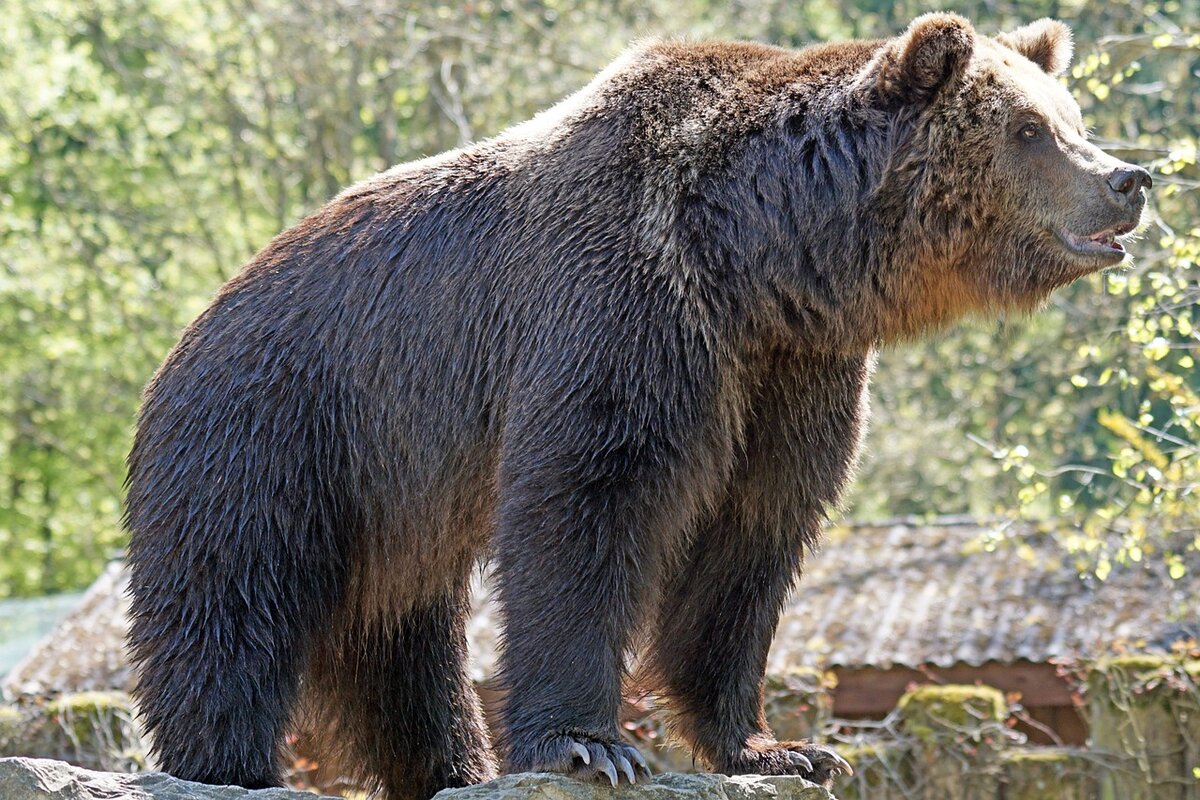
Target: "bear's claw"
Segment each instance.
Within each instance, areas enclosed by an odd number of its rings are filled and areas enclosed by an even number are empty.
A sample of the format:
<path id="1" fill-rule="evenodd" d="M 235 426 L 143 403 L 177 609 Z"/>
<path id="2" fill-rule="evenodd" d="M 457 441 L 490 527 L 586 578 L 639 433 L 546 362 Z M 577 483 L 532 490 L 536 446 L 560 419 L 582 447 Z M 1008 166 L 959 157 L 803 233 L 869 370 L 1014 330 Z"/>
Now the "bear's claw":
<path id="1" fill-rule="evenodd" d="M 585 745 L 577 741 L 573 741 L 572 750 L 587 770 L 577 766 L 570 772 L 580 777 L 604 777 L 615 788 L 620 782 L 621 775 L 630 784 L 637 783 L 637 774 L 634 765 L 649 778 L 651 773 L 643 757 L 634 747 L 618 742 L 587 741 Z M 586 759 L 579 751 L 587 752 Z"/>
<path id="2" fill-rule="evenodd" d="M 534 747 L 533 757 L 516 760 L 512 766 L 522 771 L 550 771 L 564 773 L 580 779 L 606 781 L 615 787 L 624 782 L 630 784 L 637 783 L 639 773 L 648 778 L 652 774 L 645 760 L 635 747 L 616 740 L 575 734 L 548 737 L 541 745 Z"/>
<path id="3" fill-rule="evenodd" d="M 790 761 L 794 764 L 809 772 L 814 772 L 813 765 L 809 759 L 799 752 L 789 751 L 787 755 Z"/>
<path id="4" fill-rule="evenodd" d="M 827 786 L 839 775 L 853 775 L 853 769 L 849 763 L 834 750 L 828 747 L 812 744 L 807 744 L 800 750 L 810 763 L 809 774 L 803 776 L 814 782 Z"/>
<path id="5" fill-rule="evenodd" d="M 630 784 L 636 783 L 636 778 L 632 764 L 624 755 L 617 753 L 616 756 L 617 764 L 623 774 L 627 779 Z"/>
<path id="6" fill-rule="evenodd" d="M 852 766 L 831 748 L 806 742 L 777 742 L 760 740 L 746 747 L 729 763 L 722 766 L 719 771 L 725 774 L 797 775 L 828 788 L 837 775 L 853 775 Z"/>

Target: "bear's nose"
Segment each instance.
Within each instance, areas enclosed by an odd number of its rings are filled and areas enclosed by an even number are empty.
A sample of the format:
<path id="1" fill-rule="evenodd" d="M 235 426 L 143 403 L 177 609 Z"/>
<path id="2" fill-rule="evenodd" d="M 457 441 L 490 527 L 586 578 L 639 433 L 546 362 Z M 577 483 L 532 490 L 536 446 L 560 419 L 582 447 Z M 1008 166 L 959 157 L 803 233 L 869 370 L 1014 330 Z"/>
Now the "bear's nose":
<path id="1" fill-rule="evenodd" d="M 1152 178 L 1147 171 L 1137 166 L 1125 164 L 1114 170 L 1109 176 L 1107 181 L 1110 188 L 1127 202 L 1135 200 L 1143 188 L 1149 189 L 1152 185 Z"/>

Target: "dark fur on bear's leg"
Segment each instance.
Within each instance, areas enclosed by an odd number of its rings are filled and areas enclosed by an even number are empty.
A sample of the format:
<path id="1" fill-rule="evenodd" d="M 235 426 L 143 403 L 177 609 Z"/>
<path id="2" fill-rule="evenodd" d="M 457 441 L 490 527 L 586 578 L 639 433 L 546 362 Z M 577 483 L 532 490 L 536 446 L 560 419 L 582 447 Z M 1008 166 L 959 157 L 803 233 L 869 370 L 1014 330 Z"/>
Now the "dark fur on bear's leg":
<path id="1" fill-rule="evenodd" d="M 242 564 L 211 562 L 188 572 L 181 582 L 168 588 L 161 583 L 164 573 L 141 569 L 142 561 L 135 561 L 130 585 L 134 598 L 130 637 L 131 653 L 141 668 L 135 692 L 141 719 L 151 736 L 159 767 L 177 777 L 204 783 L 261 788 L 283 785 L 279 753 L 297 698 L 299 677 L 320 605 L 311 601 L 318 582 L 283 573 L 271 584 L 249 580 L 248 574 L 263 567 L 248 559 Z M 336 562 L 328 561 L 328 570 L 336 572 Z M 274 566 L 282 572 L 283 559 Z"/>
<path id="2" fill-rule="evenodd" d="M 177 350 L 170 359 L 181 369 L 163 369 L 147 390 L 129 463 L 128 522 L 132 532 L 129 548 L 131 610 L 128 646 L 139 675 L 134 695 L 159 766 L 176 777 L 207 783 L 262 787 L 282 784 L 279 752 L 296 705 L 301 674 L 317 632 L 325 628 L 345 586 L 345 524 L 354 518 L 337 498 L 343 487 L 337 478 L 323 478 L 320 468 L 337 475 L 344 450 L 321 422 L 231 394 L 235 379 L 206 370 L 197 349 Z M 278 379 L 273 394 L 281 406 L 297 405 L 304 388 L 292 380 Z M 311 453 L 324 452 L 328 461 L 318 465 Z M 254 439 L 248 431 L 271 431 Z"/>
<path id="3" fill-rule="evenodd" d="M 561 531 L 573 505 L 596 525 L 592 530 L 571 532 L 552 544 L 528 543 L 501 545 L 497 551 L 497 583 L 506 623 L 500 675 L 508 691 L 504 708 L 507 771 L 555 771 L 604 779 L 616 785 L 620 779 L 636 782 L 635 768 L 645 770 L 644 762 L 635 749 L 622 745 L 617 722 L 625 653 L 629 647 L 636 620 L 636 599 L 642 590 L 629 567 L 648 555 L 634 538 L 620 536 L 622 520 L 605 519 L 597 503 L 611 503 L 613 498 L 564 497 L 561 522 L 545 523 L 534 518 L 546 509 L 509 506 L 500 536 L 528 536 L 531 531 Z M 554 558 L 552 568 L 541 568 L 548 558 Z"/>
<path id="4" fill-rule="evenodd" d="M 611 782 L 636 782 L 638 773 L 649 774 L 641 755 L 621 741 L 618 718 L 626 656 L 644 614 L 650 587 L 663 555 L 697 504 L 693 494 L 705 481 L 690 472 L 706 466 L 702 459 L 681 463 L 674 442 L 690 438 L 696 415 L 676 394 L 705 397 L 704 362 L 674 353 L 656 353 L 645 343 L 643 357 L 692 366 L 690 375 L 659 376 L 660 382 L 618 380 L 606 371 L 607 345 L 582 336 L 575 342 L 554 342 L 552 351 L 572 360 L 559 374 L 572 376 L 557 393 L 523 397 L 505 434 L 495 548 L 496 583 L 505 626 L 499 675 L 508 692 L 504 708 L 506 767 L 507 771 L 559 771 Z M 667 347 L 678 342 L 656 330 L 629 333 L 630 340 Z M 662 323 L 655 315 L 629 315 L 632 321 L 647 328 Z M 629 426 L 628 419 L 647 420 L 642 426 Z M 614 296 L 612 305 L 628 301 Z"/>
<path id="5" fill-rule="evenodd" d="M 781 606 L 798 568 L 799 548 L 782 547 L 783 541 L 743 535 L 736 521 L 721 515 L 702 533 L 685 569 L 664 599 L 665 613 L 653 652 L 653 663 L 671 707 L 678 732 L 691 744 L 695 754 L 717 772 L 728 774 L 795 774 L 823 784 L 840 772 L 850 773 L 849 766 L 831 751 L 801 742 L 777 742 L 770 734 L 762 712 L 762 684 L 767 654 Z M 737 575 L 731 575 L 729 564 L 738 564 Z"/>
<path id="6" fill-rule="evenodd" d="M 150 734 L 159 767 L 177 777 L 204 783 L 261 788 L 283 785 L 279 752 L 296 703 L 299 678 L 315 620 L 302 609 L 316 610 L 319 606 L 311 601 L 314 583 L 286 576 L 270 586 L 246 581 L 243 574 L 259 568 L 249 560 L 239 567 L 231 563 L 193 570 L 182 586 L 169 590 L 135 564 L 131 582 L 134 600 L 130 637 L 131 653 L 141 667 L 135 694 L 141 719 Z"/>
<path id="7" fill-rule="evenodd" d="M 871 371 L 870 359 L 777 354 L 764 357 L 766 379 L 752 401 L 752 423 L 746 430 L 746 445 L 731 480 L 726 499 L 697 533 L 686 560 L 665 591 L 648 663 L 649 677 L 666 696 L 678 731 L 692 746 L 694 753 L 716 771 L 728 774 L 797 774 L 822 784 L 851 771 L 849 765 L 829 749 L 803 742 L 777 742 L 771 735 L 762 711 L 762 687 L 768 651 L 785 600 L 800 571 L 804 549 L 817 541 L 826 505 L 836 502 L 851 465 L 860 429 L 861 391 Z M 811 427 L 811 421 L 835 416 L 848 421 L 836 435 Z M 819 371 L 825 378 L 821 390 L 814 388 L 813 373 Z"/>
<path id="8" fill-rule="evenodd" d="M 498 774 L 481 712 L 480 702 L 467 671 L 465 624 L 470 608 L 466 580 L 453 591 L 396 619 L 348 624 L 319 648 L 311 673 L 310 714 L 332 751 L 342 751 L 341 764 L 366 784 L 381 787 L 387 800 L 425 800 L 444 788 L 460 787 L 490 780 Z"/>

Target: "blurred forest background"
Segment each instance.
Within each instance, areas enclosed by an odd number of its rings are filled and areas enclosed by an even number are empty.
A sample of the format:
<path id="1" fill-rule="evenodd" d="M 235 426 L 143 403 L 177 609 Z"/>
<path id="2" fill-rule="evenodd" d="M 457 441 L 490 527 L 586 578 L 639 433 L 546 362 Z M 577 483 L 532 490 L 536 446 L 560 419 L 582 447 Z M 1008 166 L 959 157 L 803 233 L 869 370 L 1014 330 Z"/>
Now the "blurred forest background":
<path id="1" fill-rule="evenodd" d="M 574 91 L 634 38 L 650 35 L 752 39 L 791 47 L 828 39 L 892 35 L 918 14 L 940 7 L 964 13 L 987 34 L 1047 15 L 1067 20 L 1076 31 L 1076 63 L 1067 78 L 1100 145 L 1155 172 L 1149 219 L 1131 270 L 1092 277 L 1058 294 L 1036 317 L 967 323 L 926 344 L 889 349 L 881 357 L 870 446 L 847 515 L 855 519 L 956 514 L 1046 521 L 1080 567 L 1102 579 L 1111 571 L 1165 558 L 1173 578 L 1187 578 L 1180 554 L 1200 547 L 1200 378 L 1196 370 L 1200 183 L 1200 1 L 1105 0 L 926 2 L 879 0 L 464 0 L 458 3 L 350 0 L 0 0 L 0 388 L 0 597 L 44 594 L 85 586 L 124 542 L 120 513 L 124 465 L 140 391 L 185 325 L 254 251 L 349 183 L 391 165 L 493 134 Z"/>

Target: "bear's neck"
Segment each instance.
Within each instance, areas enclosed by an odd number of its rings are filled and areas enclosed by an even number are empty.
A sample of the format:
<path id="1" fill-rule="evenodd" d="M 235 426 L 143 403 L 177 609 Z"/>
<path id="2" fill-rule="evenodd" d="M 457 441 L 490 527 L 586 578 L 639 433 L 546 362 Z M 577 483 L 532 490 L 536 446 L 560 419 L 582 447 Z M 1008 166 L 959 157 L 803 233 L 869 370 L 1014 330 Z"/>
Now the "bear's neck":
<path id="1" fill-rule="evenodd" d="M 970 239 L 956 229 L 964 214 L 935 199 L 923 198 L 914 176 L 896 173 L 891 157 L 896 132 L 886 124 L 846 124 L 849 115 L 838 124 L 826 124 L 798 137 L 799 154 L 784 162 L 798 165 L 799 175 L 774 168 L 765 153 L 747 158 L 729 208 L 737 212 L 739 223 L 728 256 L 736 271 L 753 276 L 758 300 L 755 325 L 774 336 L 787 335 L 804 348 L 864 354 L 886 343 L 912 339 L 944 327 L 989 305 L 966 265 L 972 255 L 960 245 Z"/>
<path id="2" fill-rule="evenodd" d="M 745 320 L 755 336 L 791 340 L 803 349 L 864 354 L 901 333 L 920 316 L 912 290 L 891 278 L 901 260 L 875 208 L 874 194 L 888 165 L 889 131 L 881 122 L 848 113 L 810 122 L 781 145 L 779 140 L 749 147 L 732 160 L 719 183 L 702 187 L 702 202 L 694 201 L 682 220 L 689 240 L 707 242 L 698 252 L 708 270 L 746 280 L 753 301 L 745 311 Z M 912 319 L 902 310 L 913 305 Z"/>

